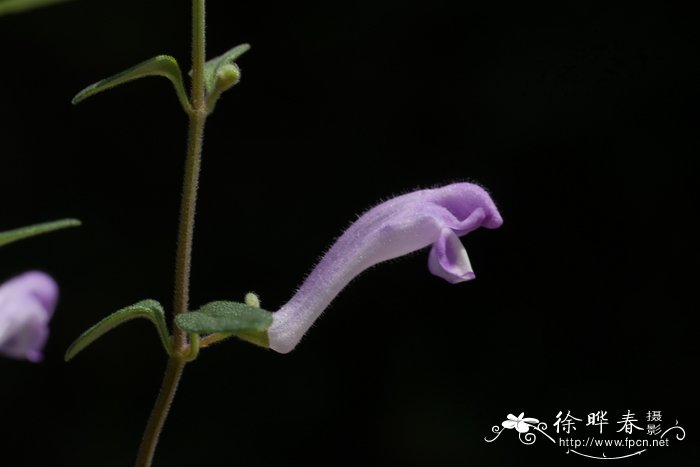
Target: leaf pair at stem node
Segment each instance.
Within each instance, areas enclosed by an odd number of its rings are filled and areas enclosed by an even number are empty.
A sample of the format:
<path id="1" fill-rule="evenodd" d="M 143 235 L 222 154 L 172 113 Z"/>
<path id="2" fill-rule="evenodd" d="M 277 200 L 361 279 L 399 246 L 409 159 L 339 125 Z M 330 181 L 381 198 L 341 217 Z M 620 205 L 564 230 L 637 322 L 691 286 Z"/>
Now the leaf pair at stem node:
<path id="1" fill-rule="evenodd" d="M 206 304 L 198 310 L 177 315 L 175 321 L 178 328 L 190 334 L 190 354 L 185 358 L 189 361 L 196 358 L 200 347 L 205 347 L 230 337 L 236 337 L 265 348 L 270 347 L 266 331 L 272 323 L 272 313 L 259 308 L 259 302 L 254 294 L 247 294 L 245 303 L 222 301 L 217 301 Z M 128 321 L 138 318 L 145 318 L 152 322 L 158 332 L 162 345 L 169 356 L 174 354 L 173 341 L 166 323 L 164 310 L 160 303 L 154 300 L 148 299 L 119 310 L 105 318 L 82 334 L 68 349 L 64 360 L 69 361 L 96 340 L 114 328 Z"/>
<path id="2" fill-rule="evenodd" d="M 182 72 L 176 59 L 168 55 L 159 55 L 136 65 L 124 71 L 86 87 L 73 98 L 72 103 L 77 104 L 90 97 L 128 82 L 151 76 L 161 76 L 170 80 L 182 107 L 188 114 L 194 111 L 186 92 Z M 233 48 L 224 54 L 206 62 L 204 66 L 204 78 L 207 112 L 211 113 L 222 94 L 240 81 L 241 73 L 239 68 L 235 61 L 244 53 L 250 49 L 250 44 L 242 44 Z"/>

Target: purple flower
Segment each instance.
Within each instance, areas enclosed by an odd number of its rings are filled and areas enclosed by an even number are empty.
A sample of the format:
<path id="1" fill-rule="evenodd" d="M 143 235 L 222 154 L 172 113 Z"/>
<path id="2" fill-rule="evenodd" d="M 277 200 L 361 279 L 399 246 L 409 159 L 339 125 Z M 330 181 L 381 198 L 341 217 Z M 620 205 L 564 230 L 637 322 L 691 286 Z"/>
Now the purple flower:
<path id="1" fill-rule="evenodd" d="M 497 228 L 502 224 L 502 219 L 494 203 L 487 192 L 479 186 L 468 183 L 457 183 L 439 188 L 413 192 L 389 200 L 369 210 L 347 229 L 325 255 L 288 303 L 273 315 L 273 323 L 268 331 L 270 348 L 281 353 L 287 353 L 294 348 L 308 329 L 341 290 L 355 277 L 366 269 L 378 263 L 410 253 L 432 245 L 428 262 L 430 272 L 452 283 L 456 283 L 473 279 L 474 275 L 469 259 L 459 237 L 480 227 Z"/>
<path id="2" fill-rule="evenodd" d="M 30 271 L 16 277 L 0 285 L 0 355 L 37 362 L 43 359 L 42 351 L 49 334 L 48 324 L 54 311 L 58 296 L 58 287 L 54 280 L 44 272 Z"/>

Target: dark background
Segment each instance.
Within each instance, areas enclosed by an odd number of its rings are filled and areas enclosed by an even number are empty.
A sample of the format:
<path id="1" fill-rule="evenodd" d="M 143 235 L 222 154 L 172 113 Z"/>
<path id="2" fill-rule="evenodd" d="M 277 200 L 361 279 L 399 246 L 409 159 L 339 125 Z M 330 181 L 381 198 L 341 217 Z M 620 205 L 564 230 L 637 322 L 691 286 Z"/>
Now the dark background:
<path id="1" fill-rule="evenodd" d="M 688 438 L 624 464 L 696 465 L 697 454 L 697 287 L 698 59 L 697 16 L 665 4 L 631 9 L 600 2 L 571 2 L 554 8 L 491 2 L 348 1 L 344 2 L 209 2 L 208 49 L 212 57 L 243 41 L 254 46 L 240 61 L 243 81 L 222 99 L 207 129 L 193 267 L 192 304 L 219 299 L 240 300 L 250 289 L 259 293 L 267 310 L 281 307 L 341 228 L 376 201 L 408 190 L 462 180 L 476 181 L 490 190 L 506 222 L 500 230 L 475 232 L 464 239 L 478 279 L 455 287 L 428 274 L 425 251 L 375 268 L 351 284 L 292 354 L 280 355 L 234 341 L 207 350 L 187 369 L 157 453 L 156 465 L 331 466 L 593 465 L 541 440 L 531 448 L 521 445 L 511 431 L 490 445 L 483 438 L 510 413 L 524 412 L 551 424 L 560 409 L 584 418 L 587 412 L 608 409 L 612 424 L 625 411 L 665 410 L 665 426 L 677 419 L 688 430 Z M 1 230 L 62 217 L 79 217 L 85 226 L 3 248 L 0 255 L 2 279 L 33 267 L 52 273 L 62 285 L 62 297 L 43 364 L 0 360 L 0 465 L 131 466 L 166 361 L 153 328 L 139 321 L 114 331 L 68 365 L 61 358 L 73 338 L 111 311 L 148 297 L 170 304 L 186 120 L 167 80 L 154 78 L 133 83 L 72 107 L 69 99 L 84 86 L 159 53 L 170 53 L 189 69 L 189 7 L 187 1 L 81 1 L 0 20 Z"/>

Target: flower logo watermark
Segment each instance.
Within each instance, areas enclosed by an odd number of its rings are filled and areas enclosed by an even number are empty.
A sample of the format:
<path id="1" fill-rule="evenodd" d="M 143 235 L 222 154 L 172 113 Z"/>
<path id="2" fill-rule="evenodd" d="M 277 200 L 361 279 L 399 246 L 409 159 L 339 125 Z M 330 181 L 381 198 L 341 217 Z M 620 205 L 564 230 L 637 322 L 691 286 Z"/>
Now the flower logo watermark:
<path id="1" fill-rule="evenodd" d="M 497 424 L 492 427 L 492 432 L 497 435 L 490 439 L 484 437 L 485 441 L 489 443 L 495 441 L 505 430 L 515 429 L 518 433 L 518 437 L 523 444 L 529 445 L 534 444 L 537 439 L 537 435 L 529 430 L 531 428 L 547 437 L 554 443 L 557 442 L 546 433 L 547 424 L 538 420 L 539 419 L 524 416 L 524 412 L 521 412 L 517 418 L 512 414 L 508 414 L 505 421 L 502 422 L 500 428 Z"/>
<path id="2" fill-rule="evenodd" d="M 508 419 L 502 422 L 502 427 L 507 429 L 511 429 L 515 428 L 519 433 L 527 433 L 532 425 L 539 423 L 539 420 L 534 418 L 524 418 L 524 411 L 517 417 L 511 414 L 506 415 Z"/>
<path id="3" fill-rule="evenodd" d="M 504 431 L 513 430 L 518 433 L 518 438 L 522 444 L 531 445 L 537 441 L 539 433 L 553 444 L 566 449 L 566 454 L 572 454 L 587 458 L 603 460 L 617 460 L 640 455 L 651 449 L 667 447 L 674 441 L 681 441 L 685 439 L 685 430 L 675 419 L 675 424 L 669 426 L 663 423 L 665 418 L 660 410 L 648 410 L 645 417 L 629 410 L 619 413 L 619 420 L 606 429 L 609 424 L 608 411 L 600 410 L 588 414 L 586 418 L 578 418 L 568 410 L 558 412 L 548 434 L 548 424 L 532 417 L 526 417 L 523 411 L 517 417 L 511 413 L 500 425 L 493 425 L 491 430 L 496 436 L 483 438 L 486 442 L 493 443 Z M 621 425 L 620 429 L 614 425 Z"/>

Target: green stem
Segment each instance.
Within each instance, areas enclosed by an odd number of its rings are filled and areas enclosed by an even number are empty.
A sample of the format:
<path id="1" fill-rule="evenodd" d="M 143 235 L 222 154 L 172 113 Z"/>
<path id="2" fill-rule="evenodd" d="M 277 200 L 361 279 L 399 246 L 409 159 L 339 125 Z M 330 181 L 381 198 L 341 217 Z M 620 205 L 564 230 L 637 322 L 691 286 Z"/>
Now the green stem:
<path id="1" fill-rule="evenodd" d="M 214 344 L 230 338 L 235 336 L 235 334 L 225 333 L 214 333 L 202 338 L 198 343 L 200 348 L 208 347 Z"/>
<path id="2" fill-rule="evenodd" d="M 204 131 L 207 115 L 204 81 L 205 43 L 205 0 L 192 0 L 192 59 L 193 65 L 191 98 L 192 108 L 189 114 L 189 125 L 187 153 L 183 183 L 176 261 L 174 305 L 174 315 L 188 311 L 192 248 Z M 195 349 L 190 349 L 185 334 L 173 323 L 174 348 L 168 364 L 159 394 L 149 419 L 137 457 L 136 467 L 150 467 L 152 462 L 156 447 L 186 363 L 193 356 Z M 193 345 L 199 339 L 193 336 Z"/>
<path id="3" fill-rule="evenodd" d="M 175 278 L 174 315 L 188 311 L 191 259 L 197 197 L 204 131 L 207 115 L 204 79 L 205 49 L 205 0 L 193 0 L 192 60 L 193 64 L 191 97 L 193 109 L 189 114 L 188 146 L 181 203 Z M 177 350 L 184 350 L 187 342 L 184 333 L 173 324 L 176 346 Z"/>
<path id="4" fill-rule="evenodd" d="M 206 58 L 206 23 L 205 0 L 193 0 L 192 45 L 192 102 L 195 112 L 205 110 L 205 84 L 204 69 Z"/>
<path id="5" fill-rule="evenodd" d="M 148 421 L 140 449 L 139 450 L 136 461 L 136 467 L 147 467 L 151 466 L 158 440 L 161 433 L 171 405 L 186 362 L 181 358 L 174 356 L 169 359 L 166 371 L 161 388 Z"/>
<path id="6" fill-rule="evenodd" d="M 190 114 L 187 158 L 185 168 L 180 215 L 180 220 L 176 261 L 174 308 L 175 315 L 189 311 L 189 287 L 191 267 L 192 246 L 194 229 L 197 195 L 199 180 L 203 138 L 206 116 L 206 111 L 200 113 L 196 107 Z M 183 351 L 188 343 L 185 334 L 173 323 L 175 345 L 177 350 Z"/>

